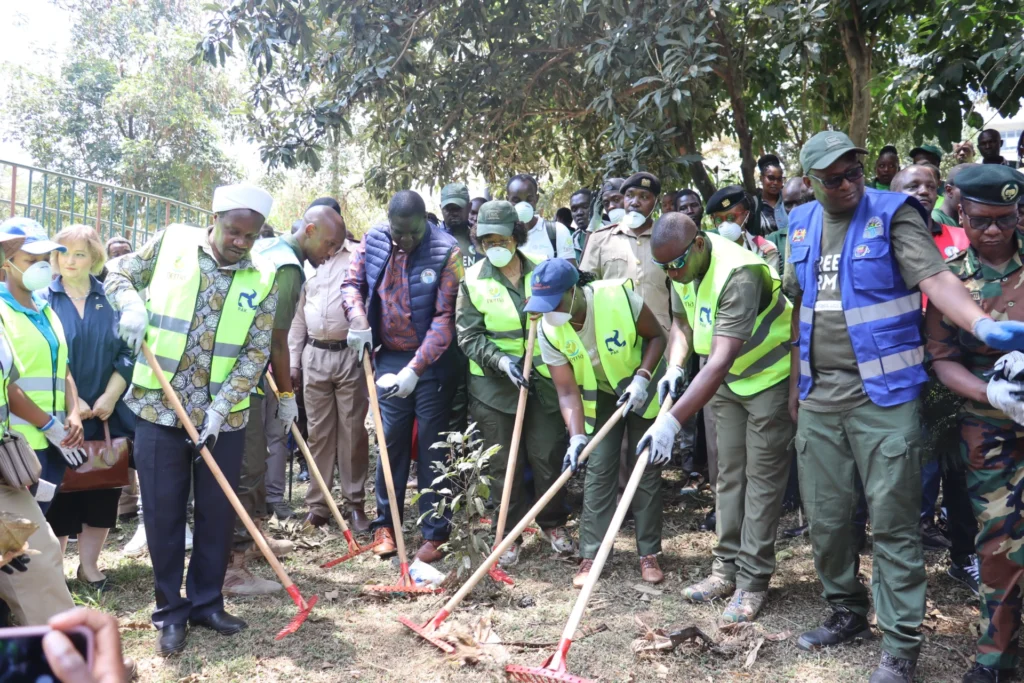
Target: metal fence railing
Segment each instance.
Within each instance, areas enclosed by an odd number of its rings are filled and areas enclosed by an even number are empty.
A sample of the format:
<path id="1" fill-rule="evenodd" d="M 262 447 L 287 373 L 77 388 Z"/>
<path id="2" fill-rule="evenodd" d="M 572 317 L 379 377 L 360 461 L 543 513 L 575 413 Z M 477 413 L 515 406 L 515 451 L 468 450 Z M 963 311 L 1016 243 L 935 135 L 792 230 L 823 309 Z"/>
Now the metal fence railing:
<path id="1" fill-rule="evenodd" d="M 0 197 L 9 197 L 9 216 L 24 215 L 37 220 L 52 235 L 65 226 L 78 223 L 94 226 L 103 241 L 118 235 L 127 238 L 134 247 L 139 246 L 155 233 L 171 223 L 185 223 L 202 227 L 210 224 L 213 212 L 172 199 L 0 159 L 0 193 Z"/>

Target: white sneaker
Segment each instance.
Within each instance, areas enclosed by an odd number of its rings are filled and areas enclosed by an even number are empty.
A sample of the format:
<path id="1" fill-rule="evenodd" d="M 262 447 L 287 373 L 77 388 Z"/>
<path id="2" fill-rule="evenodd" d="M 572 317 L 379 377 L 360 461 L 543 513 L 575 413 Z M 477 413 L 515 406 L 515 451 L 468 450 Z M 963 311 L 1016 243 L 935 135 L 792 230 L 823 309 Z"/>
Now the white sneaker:
<path id="1" fill-rule="evenodd" d="M 515 566 L 518 562 L 521 549 L 521 544 L 515 543 L 501 555 L 498 561 L 499 566 L 504 567 L 508 567 Z"/>
<path id="2" fill-rule="evenodd" d="M 541 536 L 550 543 L 554 552 L 561 554 L 568 554 L 575 553 L 577 549 L 576 541 L 574 540 L 565 526 L 561 526 L 548 530 L 541 530 Z"/>
<path id="3" fill-rule="evenodd" d="M 145 526 L 140 522 L 134 535 L 124 549 L 124 554 L 130 556 L 138 556 L 147 552 L 148 548 Z"/>
<path id="4" fill-rule="evenodd" d="M 186 522 L 185 537 L 185 550 L 190 551 L 193 546 L 193 539 L 192 530 Z"/>

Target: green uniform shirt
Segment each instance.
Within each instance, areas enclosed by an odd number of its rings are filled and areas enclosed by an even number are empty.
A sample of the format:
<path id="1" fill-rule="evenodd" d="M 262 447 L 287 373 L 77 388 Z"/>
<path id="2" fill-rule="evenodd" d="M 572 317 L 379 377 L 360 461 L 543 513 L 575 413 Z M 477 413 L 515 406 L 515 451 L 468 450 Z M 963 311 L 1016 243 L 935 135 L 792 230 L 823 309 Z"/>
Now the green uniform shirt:
<path id="1" fill-rule="evenodd" d="M 933 210 L 931 215 L 934 222 L 944 225 L 955 226 L 959 226 L 958 219 L 947 214 L 936 207 Z"/>
<path id="2" fill-rule="evenodd" d="M 460 284 L 456 306 L 456 326 L 458 346 L 468 358 L 477 363 L 484 370 L 484 377 L 469 373 L 468 390 L 471 397 L 500 412 L 515 414 L 518 404 L 519 390 L 499 367 L 499 361 L 506 354 L 486 337 L 485 317 L 473 304 L 464 278 Z M 527 274 L 534 270 L 535 264 L 517 252 L 515 256 L 521 260 L 522 274 L 517 285 L 513 286 L 501 272 L 488 261 L 481 266 L 480 279 L 493 279 L 506 287 L 524 326 L 527 331 L 527 314 L 522 310 L 525 303 L 525 283 Z M 531 400 L 538 400 L 548 409 L 558 412 L 558 399 L 552 380 L 531 371 Z M 536 344 L 540 344 L 540 322 L 539 320 Z"/>
<path id="3" fill-rule="evenodd" d="M 273 330 L 289 330 L 293 319 L 301 291 L 304 275 L 301 269 L 290 266 L 278 269 L 276 280 L 278 291 L 278 298 L 274 321 Z M 292 250 L 301 264 L 303 261 L 303 255 L 294 236 L 289 234 L 280 237 Z"/>
<path id="4" fill-rule="evenodd" d="M 1024 241 L 1019 233 L 1015 235 L 1017 250 L 1012 259 L 1000 269 L 983 263 L 972 246 L 947 261 L 948 268 L 962 281 L 976 303 L 996 320 L 1024 320 Z M 988 380 L 982 375 L 1006 352 L 986 346 L 970 333 L 959 328 L 937 309 L 930 309 L 926 317 L 927 359 L 929 363 L 939 359 L 959 362 L 977 377 Z M 996 426 L 1012 429 L 1014 423 L 1001 411 L 986 403 L 966 401 L 961 410 Z"/>
<path id="5" fill-rule="evenodd" d="M 823 210 L 821 256 L 817 264 L 818 282 L 817 303 L 834 302 L 835 310 L 815 310 L 811 345 L 811 358 L 814 386 L 801 406 L 817 412 L 841 412 L 852 409 L 869 401 L 863 387 L 842 308 L 839 284 L 839 270 L 842 250 L 853 212 L 835 215 Z M 921 281 L 946 269 L 929 229 L 916 209 L 904 203 L 894 214 L 890 228 L 891 249 L 906 285 L 912 289 Z M 794 268 L 788 267 L 783 277 L 783 291 L 794 303 L 803 294 Z"/>

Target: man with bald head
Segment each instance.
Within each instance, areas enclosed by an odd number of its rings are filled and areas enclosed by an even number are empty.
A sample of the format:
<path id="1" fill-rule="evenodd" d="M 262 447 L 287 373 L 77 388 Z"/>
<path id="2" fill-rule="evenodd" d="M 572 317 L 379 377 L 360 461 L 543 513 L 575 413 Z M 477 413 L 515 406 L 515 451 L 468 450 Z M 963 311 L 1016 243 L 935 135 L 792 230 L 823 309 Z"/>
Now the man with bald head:
<path id="1" fill-rule="evenodd" d="M 345 225 L 340 215 L 331 206 L 320 203 L 309 207 L 302 218 L 303 225 L 293 233 L 258 241 L 253 247 L 254 259 L 268 264 L 276 270 L 279 293 L 271 337 L 270 363 L 280 396 L 275 396 L 262 380 L 250 398 L 252 416 L 246 428 L 244 457 L 237 493 L 248 513 L 255 519 L 262 519 L 274 514 L 281 520 L 294 515 L 284 500 L 285 466 L 288 456 L 287 437 L 291 424 L 298 416 L 298 407 L 290 372 L 291 363 L 288 337 L 305 278 L 302 263 L 306 260 L 316 268 L 330 259 L 341 246 L 345 237 Z M 255 557 L 253 541 L 241 521 L 236 519 L 233 554 L 223 585 L 225 595 L 253 595 L 270 593 L 281 589 L 281 584 L 254 576 L 246 568 L 247 557 Z M 290 542 L 267 538 L 276 555 L 284 555 L 292 550 Z"/>
<path id="2" fill-rule="evenodd" d="M 672 282 L 672 321 L 667 352 L 669 367 L 658 387 L 661 402 L 670 393 L 675 404 L 669 413 L 659 417 L 640 442 L 638 453 L 649 445 L 652 464 L 662 464 L 670 458 L 674 440 L 682 425 L 708 404 L 717 425 L 718 469 L 716 504 L 718 537 L 711 576 L 685 589 L 684 596 L 696 603 L 731 597 L 722 618 L 727 622 L 753 621 L 764 603 L 775 566 L 774 542 L 790 465 L 789 446 L 795 426 L 784 406 L 788 404 L 790 367 L 789 348 L 792 306 L 781 292 L 781 276 L 757 255 L 719 235 L 702 232 L 685 213 L 664 214 L 653 227 L 650 252 L 655 263 Z M 692 351 L 709 359 L 684 391 L 687 361 Z"/>

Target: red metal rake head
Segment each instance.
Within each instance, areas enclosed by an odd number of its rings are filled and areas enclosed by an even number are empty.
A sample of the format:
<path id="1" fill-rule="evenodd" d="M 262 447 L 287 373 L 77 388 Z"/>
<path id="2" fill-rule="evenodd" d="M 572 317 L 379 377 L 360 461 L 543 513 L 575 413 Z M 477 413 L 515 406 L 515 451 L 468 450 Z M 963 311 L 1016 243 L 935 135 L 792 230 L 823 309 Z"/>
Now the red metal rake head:
<path id="1" fill-rule="evenodd" d="M 443 611 L 439 615 L 426 624 L 422 626 L 403 616 L 398 617 L 398 621 L 407 627 L 419 636 L 436 647 L 449 654 L 453 654 L 455 650 L 454 646 L 439 638 L 435 635 L 437 626 L 443 621 L 447 614 L 442 615 Z"/>
<path id="2" fill-rule="evenodd" d="M 321 565 L 321 568 L 330 568 L 355 557 L 367 551 L 384 542 L 385 538 L 381 538 L 365 546 L 360 546 L 354 539 L 351 530 L 346 529 L 343 533 L 348 543 L 348 548 L 349 552 L 342 556 L 325 563 Z"/>
<path id="3" fill-rule="evenodd" d="M 315 594 L 307 602 L 303 599 L 297 587 L 294 584 L 287 587 L 287 591 L 301 611 L 275 636 L 275 640 L 282 640 L 283 638 L 296 632 L 308 617 L 318 598 Z"/>
<path id="4" fill-rule="evenodd" d="M 372 585 L 364 586 L 362 590 L 374 593 L 399 594 L 441 594 L 445 589 L 423 586 L 425 587 L 418 586 L 412 578 L 409 572 L 409 566 L 407 562 L 400 565 L 400 577 L 398 583 L 391 585 Z"/>
<path id="5" fill-rule="evenodd" d="M 505 583 L 511 586 L 515 585 L 514 580 L 503 570 L 495 564 L 488 570 L 488 574 L 491 579 L 497 583 Z"/>
<path id="6" fill-rule="evenodd" d="M 566 657 L 571 641 L 566 639 L 560 642 L 556 650 L 544 663 L 541 667 L 530 667 L 519 665 L 507 665 L 506 670 L 507 676 L 512 680 L 527 683 L 544 683 L 550 681 L 558 681 L 562 683 L 596 683 L 596 681 L 577 676 L 568 672 L 566 666 Z"/>

